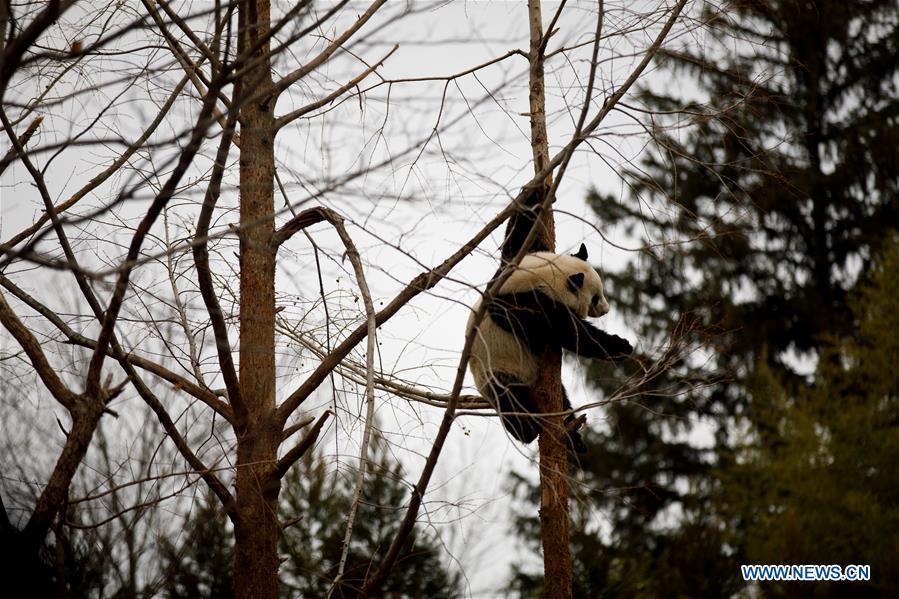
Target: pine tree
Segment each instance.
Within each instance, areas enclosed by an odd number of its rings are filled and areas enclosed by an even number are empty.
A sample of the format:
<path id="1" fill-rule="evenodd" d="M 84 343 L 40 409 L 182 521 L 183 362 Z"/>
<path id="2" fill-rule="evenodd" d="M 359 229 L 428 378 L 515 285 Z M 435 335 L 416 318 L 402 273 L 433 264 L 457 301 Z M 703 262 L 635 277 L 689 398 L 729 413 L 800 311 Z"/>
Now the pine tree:
<path id="1" fill-rule="evenodd" d="M 624 271 L 604 274 L 613 307 L 637 334 L 644 350 L 665 342 L 686 316 L 702 321 L 687 336 L 702 349 L 676 363 L 634 400 L 611 405 L 587 441 L 591 448 L 576 476 L 582 485 L 593 547 L 577 557 L 594 560 L 602 572 L 594 581 L 582 580 L 592 597 L 619 587 L 619 596 L 723 596 L 742 586 L 738 565 L 746 556 L 751 518 L 723 520 L 716 503 L 727 469 L 735 466 L 735 430 L 760 449 L 782 444 L 782 431 L 770 422 L 765 387 L 759 385 L 759 373 L 768 373 L 791 402 L 815 383 L 806 372 L 817 359 L 832 361 L 835 342 L 857 334 L 858 321 L 847 303 L 851 290 L 871 277 L 872 260 L 899 219 L 899 7 L 894 0 L 811 2 L 750 0 L 728 4 L 721 13 L 702 15 L 713 27 L 701 46 L 690 45 L 666 55 L 666 66 L 697 84 L 702 101 L 676 95 L 688 86 L 668 86 L 665 94 L 645 90 L 641 100 L 650 108 L 678 115 L 654 122 L 655 146 L 638 167 L 625 174 L 633 192 L 623 199 L 594 192 L 590 199 L 602 230 L 626 232 L 646 248 Z M 600 391 L 611 392 L 626 373 L 594 363 L 590 379 Z M 697 424 L 715 438 L 702 449 L 688 441 Z M 606 534 L 596 532 L 597 520 L 606 525 Z"/>
<path id="2" fill-rule="evenodd" d="M 279 572 L 282 597 L 326 597 L 337 574 L 348 511 L 353 497 L 354 473 L 350 468 L 337 473 L 319 453 L 310 451 L 285 477 L 280 500 L 281 520 L 288 524 L 281 539 L 280 553 L 282 562 Z M 232 597 L 233 557 L 233 535 L 225 514 L 215 499 L 210 497 L 188 519 L 183 538 L 163 551 L 167 576 L 163 593 L 170 598 L 226 599 Z M 402 518 L 408 492 L 403 483 L 400 465 L 392 465 L 383 442 L 373 442 L 362 500 L 356 516 L 351 546 L 341 583 L 334 591 L 333 597 L 353 596 L 394 535 Z M 431 535 L 414 533 L 399 557 L 398 565 L 382 586 L 383 596 L 449 598 L 461 595 L 460 576 L 447 564 L 448 558 Z M 303 515 L 299 521 L 292 520 L 298 514 Z"/>
<path id="3" fill-rule="evenodd" d="M 284 481 L 282 508 L 286 520 L 295 514 L 303 514 L 303 521 L 287 529 L 282 537 L 281 552 L 288 558 L 280 571 L 285 597 L 327 597 L 337 575 L 343 544 L 347 516 L 352 500 L 356 471 L 345 468 L 335 473 L 321 457 L 308 456 L 298 463 Z M 340 584 L 334 590 L 333 597 L 355 597 L 366 576 L 380 560 L 398 529 L 403 516 L 403 507 L 408 501 L 408 489 L 402 482 L 402 468 L 390 460 L 385 443 L 376 436 L 372 445 L 362 498 L 356 515 L 351 543 Z M 396 567 L 382 584 L 381 594 L 391 597 L 422 597 L 445 599 L 461 595 L 459 575 L 451 570 L 445 553 L 430 535 L 417 530 L 410 537 L 400 554 Z"/>
<path id="4" fill-rule="evenodd" d="M 210 491 L 205 497 L 197 501 L 185 524 L 183 536 L 176 545 L 165 538 L 162 547 L 162 556 L 165 567 L 164 595 L 168 599 L 230 599 L 234 598 L 233 585 L 233 532 L 230 528 L 227 515 L 220 503 Z"/>
<path id="5" fill-rule="evenodd" d="M 715 500 L 723 517 L 746 531 L 740 538 L 750 563 L 825 564 L 868 564 L 871 568 L 871 580 L 855 582 L 762 583 L 765 596 L 899 596 L 899 485 L 899 377 L 899 265 L 899 237 L 894 237 L 871 269 L 869 281 L 850 294 L 848 303 L 858 325 L 851 338 L 844 338 L 825 351 L 819 361 L 814 385 L 791 398 L 771 373 L 763 369 L 757 374 L 756 388 L 765 390 L 764 421 L 769 428 L 778 432 L 779 443 L 764 446 L 751 442 L 738 446 L 739 461 L 721 473 L 722 491 Z"/>

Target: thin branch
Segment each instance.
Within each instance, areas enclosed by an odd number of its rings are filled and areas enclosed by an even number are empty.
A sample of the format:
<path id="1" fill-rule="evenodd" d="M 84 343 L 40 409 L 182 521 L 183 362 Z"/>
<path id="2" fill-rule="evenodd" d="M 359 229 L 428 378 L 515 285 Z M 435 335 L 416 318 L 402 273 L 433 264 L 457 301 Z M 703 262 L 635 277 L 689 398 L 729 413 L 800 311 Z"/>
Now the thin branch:
<path id="1" fill-rule="evenodd" d="M 349 28 L 331 42 L 322 52 L 306 64 L 290 73 L 274 84 L 273 93 L 276 97 L 293 84 L 313 71 L 330 58 L 330 56 L 364 25 L 379 8 L 385 4 L 387 0 L 376 0 L 369 7 Z"/>
<path id="2" fill-rule="evenodd" d="M 182 496 L 185 490 L 193 486 L 199 479 L 186 482 L 179 488 L 166 495 L 153 496 L 148 500 L 115 510 L 111 515 L 99 521 L 86 524 L 82 524 L 77 522 L 67 521 L 64 523 L 66 527 L 78 530 L 85 530 L 94 529 L 102 527 L 132 511 L 139 510 L 149 507 L 157 507 L 164 501 L 173 498 Z"/>
<path id="3" fill-rule="evenodd" d="M 70 412 L 75 409 L 76 396 L 57 375 L 55 369 L 51 366 L 43 352 L 38 341 L 29 329 L 25 327 L 6 301 L 4 295 L 0 292 L 0 322 L 16 340 L 25 352 L 44 385 L 55 399 Z"/>
<path id="4" fill-rule="evenodd" d="M 233 412 L 228 404 L 217 397 L 215 393 L 208 389 L 195 384 L 186 378 L 175 373 L 155 362 L 130 353 L 125 353 L 117 343 L 111 347 L 108 355 L 117 360 L 124 360 L 131 364 L 149 372 L 168 382 L 175 388 L 185 392 L 206 404 L 229 422 L 233 422 Z M 52 310 L 39 302 L 0 273 L 0 284 L 21 301 L 43 316 L 66 336 L 69 343 L 87 348 L 92 350 L 96 348 L 96 341 L 80 334 L 72 329 Z"/>
<path id="5" fill-rule="evenodd" d="M 180 155 L 175 168 L 139 223 L 130 243 L 123 266 L 124 267 L 117 280 L 112 297 L 105 312 L 95 351 L 90 361 L 87 378 L 87 390 L 90 394 L 98 387 L 100 374 L 106 355 L 107 347 L 112 339 L 115 325 L 127 290 L 131 272 L 145 237 L 162 210 L 174 194 L 181 179 L 188 169 L 200 147 L 213 118 L 212 113 L 218 88 L 224 83 L 220 76 L 204 99 L 203 105 L 191 134 L 190 140 Z"/>
<path id="6" fill-rule="evenodd" d="M 365 469 L 368 463 L 368 452 L 374 420 L 374 357 L 376 345 L 376 316 L 370 291 L 366 279 L 360 256 L 341 219 L 335 214 L 336 219 L 331 222 L 344 244 L 347 256 L 352 264 L 365 308 L 367 321 L 366 374 L 365 384 L 366 392 L 366 414 L 359 457 L 359 467 L 357 471 L 353 498 L 350 506 L 337 574 L 329 590 L 328 597 L 332 595 L 343 576 L 347 561 L 356 513 L 362 497 Z"/>
<path id="7" fill-rule="evenodd" d="M 185 76 L 176 86 L 154 119 L 138 139 L 133 142 L 129 147 L 104 170 L 95 176 L 77 191 L 68 199 L 54 206 L 52 212 L 57 215 L 69 209 L 89 193 L 100 185 L 119 170 L 131 157 L 137 150 L 141 148 L 155 131 L 169 111 L 180 94 L 188 80 Z M 11 238 L 1 246 L 6 254 L 14 252 L 13 247 L 37 232 L 50 218 L 50 211 L 45 211 L 35 223 Z"/>
<path id="8" fill-rule="evenodd" d="M 333 101 L 341 96 L 350 89 L 356 86 L 380 66 L 398 49 L 399 45 L 394 45 L 390 51 L 376 63 L 370 66 L 356 77 L 323 98 L 284 115 L 275 119 L 275 129 L 279 129 L 293 121 Z"/>
<path id="9" fill-rule="evenodd" d="M 230 404 L 234 411 L 235 422 L 240 428 L 247 425 L 247 407 L 241 399 L 239 378 L 234 364 L 227 326 L 213 283 L 209 262 L 208 246 L 206 241 L 213 212 L 220 195 L 221 183 L 227 161 L 238 113 L 235 109 L 229 114 L 217 152 L 212 174 L 197 221 L 193 252 L 199 288 L 213 329 L 218 360 L 226 387 Z"/>
<path id="10" fill-rule="evenodd" d="M 376 84 L 364 89 L 363 92 L 368 92 L 382 85 L 391 85 L 400 83 L 431 82 L 437 81 L 448 82 L 458 79 L 504 61 L 513 56 L 521 56 L 527 58 L 527 54 L 519 49 L 514 49 L 508 51 L 501 55 L 474 66 L 458 72 L 448 75 L 413 77 L 406 77 L 391 79 L 386 79 Z M 492 91 L 488 93 L 492 97 Z"/>
<path id="11" fill-rule="evenodd" d="M 24 148 L 43 120 L 44 116 L 37 116 L 19 138 L 19 145 Z M 11 146 L 0 161 L 0 173 L 1 175 L 13 161 L 17 155 L 15 147 Z"/>
<path id="12" fill-rule="evenodd" d="M 200 355 L 197 345 L 195 336 L 188 319 L 187 309 L 181 299 L 181 291 L 177 285 L 174 254 L 170 252 L 166 256 L 165 264 L 172 293 L 173 308 L 177 315 L 181 329 L 188 345 L 188 359 L 195 378 L 200 385 L 208 388 L 201 366 Z M 170 227 L 168 217 L 168 207 L 163 212 L 163 226 L 165 236 L 164 240 L 166 248 L 171 248 Z"/>
<path id="13" fill-rule="evenodd" d="M 539 44 L 539 48 L 535 55 L 540 56 L 541 60 L 545 60 L 547 46 L 550 39 L 555 33 L 555 26 L 561 16 L 567 2 L 567 0 L 562 0 L 557 7 L 555 12 L 546 29 L 546 34 L 542 35 L 538 38 Z"/>
<path id="14" fill-rule="evenodd" d="M 587 118 L 593 98 L 593 93 L 598 65 L 598 55 L 605 13 L 603 0 L 598 0 L 598 8 L 594 41 L 586 90 L 581 112 L 575 130 L 575 136 L 579 135 Z"/>

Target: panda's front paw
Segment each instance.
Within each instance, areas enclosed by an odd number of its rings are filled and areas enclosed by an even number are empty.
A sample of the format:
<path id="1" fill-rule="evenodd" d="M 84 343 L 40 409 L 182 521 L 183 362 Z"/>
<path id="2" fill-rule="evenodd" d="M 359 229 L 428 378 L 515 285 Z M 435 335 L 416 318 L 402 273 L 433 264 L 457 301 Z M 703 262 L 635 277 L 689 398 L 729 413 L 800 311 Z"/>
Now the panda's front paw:
<path id="1" fill-rule="evenodd" d="M 633 347 L 627 340 L 621 337 L 613 335 L 610 335 L 608 341 L 605 346 L 609 359 L 615 361 L 622 360 L 633 353 Z"/>

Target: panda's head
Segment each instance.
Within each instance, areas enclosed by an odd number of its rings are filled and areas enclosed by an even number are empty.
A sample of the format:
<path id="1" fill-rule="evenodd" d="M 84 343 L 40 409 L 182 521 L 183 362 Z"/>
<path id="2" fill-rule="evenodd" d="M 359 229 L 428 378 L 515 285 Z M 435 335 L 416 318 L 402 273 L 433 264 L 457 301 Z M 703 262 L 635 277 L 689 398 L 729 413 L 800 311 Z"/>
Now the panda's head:
<path id="1" fill-rule="evenodd" d="M 575 255 L 564 255 L 547 252 L 538 252 L 529 254 L 524 257 L 515 272 L 511 275 L 502 288 L 502 293 L 511 293 L 534 290 L 540 291 L 565 305 L 581 318 L 602 316 L 609 311 L 609 305 L 604 295 L 602 280 L 597 272 L 587 261 L 587 251 L 582 243 L 579 250 Z"/>

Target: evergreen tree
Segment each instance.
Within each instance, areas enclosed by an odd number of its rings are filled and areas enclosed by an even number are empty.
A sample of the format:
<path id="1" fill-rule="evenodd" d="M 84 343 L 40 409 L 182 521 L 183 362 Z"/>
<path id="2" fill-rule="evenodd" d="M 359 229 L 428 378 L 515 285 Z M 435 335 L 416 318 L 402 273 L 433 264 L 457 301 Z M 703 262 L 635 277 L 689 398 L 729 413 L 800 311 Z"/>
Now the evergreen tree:
<path id="1" fill-rule="evenodd" d="M 871 568 L 871 581 L 850 582 L 763 583 L 765 596 L 899 596 L 899 459 L 899 336 L 899 238 L 894 238 L 871 272 L 870 282 L 850 297 L 849 305 L 859 326 L 854 335 L 827 349 L 819 362 L 815 385 L 790 398 L 774 376 L 763 370 L 757 374 L 756 388 L 765 389 L 764 420 L 769 428 L 778 432 L 780 443 L 763 446 L 751 442 L 738 447 L 739 460 L 722 473 L 723 490 L 717 501 L 723 516 L 733 520 L 738 531 L 741 523 L 749 524 L 742 538 L 749 563 L 825 564 L 868 564 Z"/>
<path id="2" fill-rule="evenodd" d="M 162 555 L 166 573 L 164 595 L 169 599 L 233 599 L 233 534 L 226 514 L 218 499 L 209 491 L 203 498 L 197 501 L 185 524 L 184 533 L 177 545 L 165 539 L 162 546 Z"/>
<path id="3" fill-rule="evenodd" d="M 285 598 L 304 597 L 326 597 L 337 574 L 348 513 L 352 500 L 355 477 L 352 468 L 336 473 L 320 455 L 309 452 L 284 479 L 281 497 L 281 520 L 289 524 L 283 533 L 280 552 L 284 561 L 280 567 L 281 593 Z M 183 536 L 177 545 L 169 545 L 164 552 L 167 576 L 164 592 L 169 598 L 226 599 L 232 596 L 233 535 L 226 516 L 216 500 L 210 496 L 190 517 Z M 398 528 L 403 516 L 408 492 L 402 481 L 400 465 L 391 465 L 383 444 L 376 441 L 372 447 L 362 500 L 357 511 L 351 545 L 341 583 L 335 590 L 333 597 L 354 596 L 373 563 L 377 563 Z M 461 596 L 460 577 L 448 567 L 446 555 L 434 539 L 424 534 L 413 535 L 399 557 L 397 566 L 382 586 L 382 596 L 448 598 Z"/>
<path id="4" fill-rule="evenodd" d="M 684 314 L 705 324 L 686 335 L 701 347 L 643 388 L 643 396 L 607 407 L 602 426 L 585 439 L 591 449 L 575 477 L 583 484 L 582 507 L 593 514 L 574 538 L 575 559 L 597 563 L 592 580 L 582 579 L 587 596 L 725 596 L 743 586 L 738 567 L 755 551 L 750 540 L 755 514 L 736 517 L 721 506 L 747 444 L 763 453 L 784 444 L 783 430 L 770 419 L 769 389 L 758 383 L 762 375 L 772 377 L 788 403 L 805 396 L 816 380 L 802 371 L 820 357 L 825 367 L 839 355 L 835 343 L 858 335 L 858 321 L 847 300 L 852 289 L 870 279 L 872 261 L 899 217 L 899 7 L 895 0 L 808 1 L 748 0 L 728 4 L 721 13 L 703 15 L 713 26 L 705 43 L 666 54 L 666 66 L 694 81 L 703 95 L 702 102 L 678 96 L 680 86 L 668 86 L 666 93 L 643 92 L 647 107 L 679 116 L 655 122 L 656 144 L 640 166 L 627 174 L 633 193 L 624 200 L 596 193 L 590 198 L 602 229 L 624 231 L 648 248 L 621 273 L 604 273 L 613 307 L 638 334 L 644 349 L 661 344 L 682 327 Z M 605 364 L 592 364 L 591 380 L 600 390 L 612 391 L 627 373 Z M 715 439 L 701 450 L 687 440 L 697 423 Z M 824 523 L 836 498 L 821 490 L 819 515 Z M 815 425 L 829 428 L 832 413 L 815 412 Z M 761 489 L 768 479 L 743 481 L 747 488 Z M 784 532 L 766 527 L 770 539 Z M 606 534 L 597 533 L 597 521 L 605 524 Z M 576 540 L 581 533 L 591 536 L 589 543 Z M 520 590 L 529 577 L 517 577 Z M 770 503 L 756 509 L 779 509 Z"/>
<path id="5" fill-rule="evenodd" d="M 284 517 L 300 516 L 304 519 L 297 525 L 286 529 L 282 541 L 282 552 L 289 557 L 281 569 L 285 597 L 326 597 L 337 575 L 355 480 L 355 470 L 346 468 L 336 473 L 320 458 L 308 454 L 285 479 L 282 493 Z M 402 469 L 397 463 L 392 466 L 384 444 L 375 437 L 370 454 L 363 495 L 356 514 L 350 548 L 340 585 L 334 590 L 334 597 L 354 597 L 369 572 L 381 559 L 400 525 L 408 498 L 408 489 L 402 482 Z M 392 597 L 425 597 L 437 599 L 461 596 L 460 577 L 445 564 L 448 558 L 433 538 L 419 531 L 410 536 L 397 561 L 397 565 L 381 587 L 381 594 Z"/>

